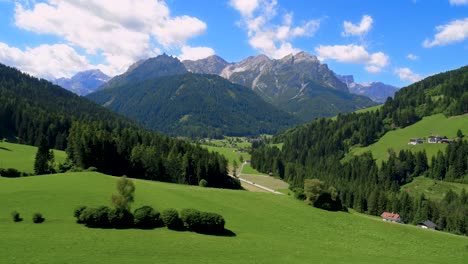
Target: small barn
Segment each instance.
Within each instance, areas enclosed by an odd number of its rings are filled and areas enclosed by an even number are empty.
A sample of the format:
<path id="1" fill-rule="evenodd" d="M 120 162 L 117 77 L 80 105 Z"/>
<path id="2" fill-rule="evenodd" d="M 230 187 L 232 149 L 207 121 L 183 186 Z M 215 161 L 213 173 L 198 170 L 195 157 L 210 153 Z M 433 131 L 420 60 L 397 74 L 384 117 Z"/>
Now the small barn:
<path id="1" fill-rule="evenodd" d="M 399 214 L 392 213 L 388 212 L 385 212 L 381 214 L 381 217 L 383 221 L 387 221 L 391 222 L 402 223 L 402 220 Z"/>
<path id="2" fill-rule="evenodd" d="M 417 226 L 422 228 L 425 229 L 429 229 L 436 230 L 437 228 L 436 224 L 429 220 L 427 220 L 418 224 L 417 225 Z"/>

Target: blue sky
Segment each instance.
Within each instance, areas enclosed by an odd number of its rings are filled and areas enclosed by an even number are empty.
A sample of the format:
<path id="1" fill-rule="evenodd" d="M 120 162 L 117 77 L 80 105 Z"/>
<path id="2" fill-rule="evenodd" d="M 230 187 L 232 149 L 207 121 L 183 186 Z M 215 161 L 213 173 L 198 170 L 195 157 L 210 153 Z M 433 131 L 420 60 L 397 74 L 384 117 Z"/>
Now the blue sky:
<path id="1" fill-rule="evenodd" d="M 110 75 L 119 74 L 135 61 L 165 53 L 184 59 L 197 59 L 216 54 L 230 62 L 237 62 L 247 57 L 263 53 L 272 58 L 280 58 L 290 53 L 305 51 L 316 56 L 338 74 L 352 74 L 357 82 L 381 81 L 401 87 L 433 74 L 457 68 L 468 64 L 468 0 L 404 0 L 386 1 L 364 0 L 297 0 L 293 1 L 277 0 L 117 0 L 51 0 L 45 1 L 25 0 L 21 1 L 0 0 L 0 62 L 20 69 L 33 75 L 45 78 L 68 77 L 79 71 L 98 68 Z"/>

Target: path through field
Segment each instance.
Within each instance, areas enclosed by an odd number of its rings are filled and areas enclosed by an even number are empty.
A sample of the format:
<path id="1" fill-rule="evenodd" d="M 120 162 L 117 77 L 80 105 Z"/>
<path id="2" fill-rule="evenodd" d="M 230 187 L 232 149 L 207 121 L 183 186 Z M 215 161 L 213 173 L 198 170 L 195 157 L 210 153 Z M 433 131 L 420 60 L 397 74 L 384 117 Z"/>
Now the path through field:
<path id="1" fill-rule="evenodd" d="M 238 178 L 241 182 L 242 186 L 247 190 L 257 192 L 271 192 L 277 194 L 284 194 L 276 190 L 280 189 L 286 189 L 290 186 L 288 184 L 278 179 L 276 179 L 270 176 L 265 175 L 243 174 L 242 173 L 245 163 L 243 163 L 237 174 L 239 176 L 235 178 Z M 229 176 L 234 177 L 233 174 Z"/>

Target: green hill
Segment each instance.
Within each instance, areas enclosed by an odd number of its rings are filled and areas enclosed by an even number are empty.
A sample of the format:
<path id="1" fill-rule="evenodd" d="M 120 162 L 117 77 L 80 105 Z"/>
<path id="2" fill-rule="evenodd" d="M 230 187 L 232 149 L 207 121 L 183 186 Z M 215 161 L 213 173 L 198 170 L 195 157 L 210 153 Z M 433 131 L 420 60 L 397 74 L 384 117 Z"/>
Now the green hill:
<path id="1" fill-rule="evenodd" d="M 429 160 L 432 156 L 436 155 L 439 150 L 444 151 L 447 145 L 445 144 L 431 144 L 427 143 L 427 137 L 433 135 L 447 136 L 449 138 L 455 138 L 459 128 L 463 134 L 468 134 L 468 115 L 457 116 L 448 118 L 442 114 L 437 114 L 435 115 L 429 116 L 414 124 L 404 128 L 391 131 L 387 133 L 375 143 L 369 146 L 353 148 L 345 159 L 349 159 L 353 155 L 359 155 L 364 153 L 370 151 L 379 164 L 384 160 L 388 159 L 389 156 L 388 149 L 392 149 L 396 152 L 409 149 L 415 152 L 425 150 Z M 416 145 L 408 145 L 408 143 L 411 138 L 419 138 L 424 139 L 424 144 Z"/>
<path id="2" fill-rule="evenodd" d="M 468 238 L 421 229 L 413 226 L 387 223 L 376 218 L 353 213 L 335 213 L 319 210 L 284 195 L 225 190 L 134 180 L 136 187 L 136 207 L 148 204 L 160 209 L 172 207 L 177 209 L 192 208 L 220 213 L 226 220 L 226 228 L 235 233 L 234 237 L 211 236 L 188 232 L 170 231 L 164 228 L 152 230 L 114 230 L 90 229 L 75 223 L 72 214 L 74 207 L 84 204 L 94 206 L 110 203 L 110 196 L 115 190 L 116 178 L 96 173 L 70 173 L 55 175 L 12 179 L 0 178 L 0 199 L 2 203 L 0 210 L 0 257 L 4 263 L 211 263 L 424 263 L 465 263 L 468 256 Z M 35 212 L 41 212 L 47 220 L 41 224 L 32 224 L 31 215 Z M 10 213 L 14 210 L 19 211 L 25 220 L 19 223 L 11 222 Z"/>
<path id="3" fill-rule="evenodd" d="M 37 151 L 37 147 L 30 146 L 26 145 L 15 144 L 6 142 L 0 142 L 0 168 L 13 168 L 21 172 L 34 173 L 34 168 L 33 168 L 35 157 Z M 54 157 L 56 163 L 63 163 L 66 158 L 66 154 L 64 151 L 54 150 Z"/>

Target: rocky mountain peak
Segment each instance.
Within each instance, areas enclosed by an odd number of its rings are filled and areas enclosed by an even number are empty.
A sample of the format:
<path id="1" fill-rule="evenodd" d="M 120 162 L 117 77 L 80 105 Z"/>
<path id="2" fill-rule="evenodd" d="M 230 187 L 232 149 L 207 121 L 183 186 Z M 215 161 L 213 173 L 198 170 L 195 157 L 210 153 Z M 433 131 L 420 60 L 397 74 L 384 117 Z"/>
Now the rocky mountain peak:
<path id="1" fill-rule="evenodd" d="M 216 55 L 212 55 L 204 59 L 196 60 L 185 60 L 182 62 L 187 69 L 189 71 L 194 73 L 213 74 L 219 75 L 221 72 L 229 63 L 227 62 L 222 58 Z"/>
<path id="2" fill-rule="evenodd" d="M 111 78 L 98 69 L 86 70 L 88 71 L 79 72 L 70 78 L 60 78 L 52 81 L 56 84 L 79 95 L 83 96 L 88 94 L 94 91 L 104 84 Z"/>

